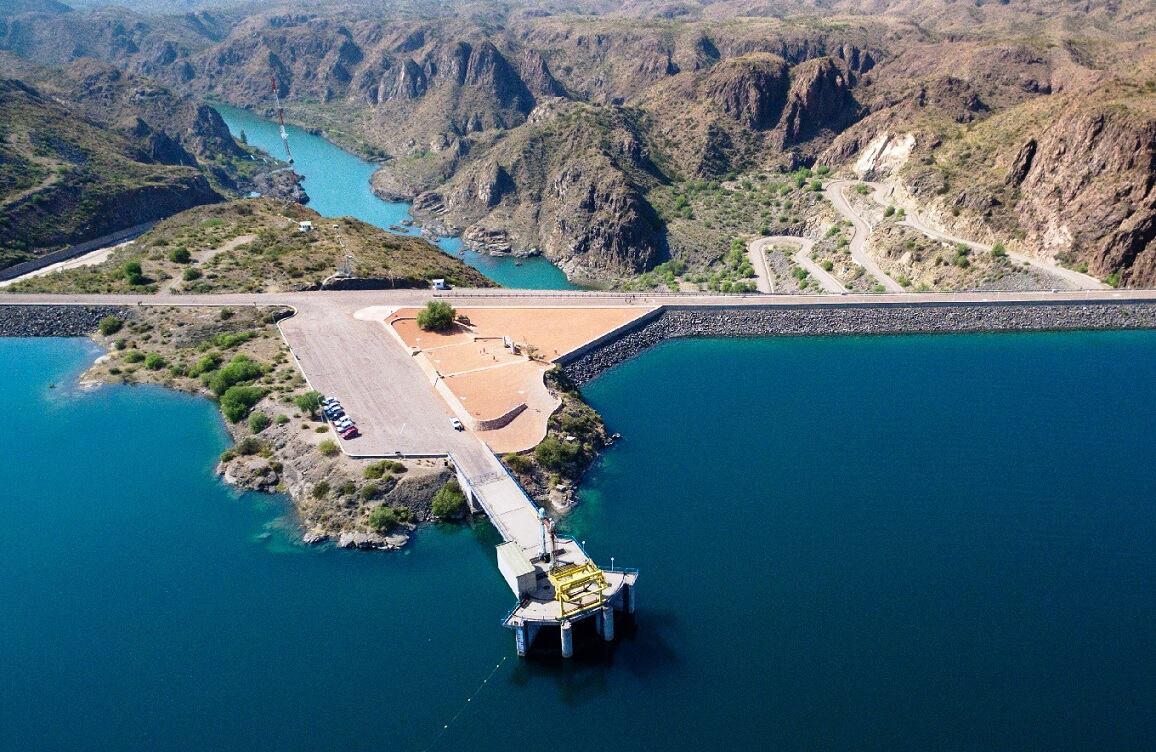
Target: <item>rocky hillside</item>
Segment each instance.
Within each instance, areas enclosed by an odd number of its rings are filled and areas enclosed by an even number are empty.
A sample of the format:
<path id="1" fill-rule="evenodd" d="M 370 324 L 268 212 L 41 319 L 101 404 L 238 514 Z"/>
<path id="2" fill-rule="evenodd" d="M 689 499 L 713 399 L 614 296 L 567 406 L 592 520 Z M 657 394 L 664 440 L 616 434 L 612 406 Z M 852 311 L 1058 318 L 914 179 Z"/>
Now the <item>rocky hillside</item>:
<path id="1" fill-rule="evenodd" d="M 1068 51 L 1041 55 L 1026 48 L 1005 48 L 996 53 L 1019 62 L 1003 71 L 1017 82 L 1010 100 L 991 105 L 995 98 L 964 79 L 945 79 L 934 96 L 921 96 L 879 109 L 840 137 L 826 159 L 853 158 L 855 168 L 866 177 L 891 180 L 921 204 L 942 227 L 1063 263 L 1119 285 L 1142 286 L 1156 285 L 1156 125 L 1156 59 L 1130 57 L 1126 65 L 1092 69 L 1077 63 Z"/>
<path id="2" fill-rule="evenodd" d="M 1139 102 L 1151 96 L 1145 59 L 1156 22 L 1156 8 L 1142 0 L 1010 0 L 999 4 L 926 0 L 882 4 L 865 0 L 627 0 L 526 0 L 510 3 L 405 3 L 385 11 L 371 2 L 292 4 L 270 9 L 143 17 L 126 11 L 16 14 L 0 21 L 0 48 L 46 63 L 88 55 L 185 91 L 269 112 L 272 78 L 286 100 L 290 117 L 384 163 L 374 187 L 385 197 L 418 198 L 418 213 L 428 221 L 464 230 L 481 248 L 542 251 L 576 276 L 614 282 L 660 263 L 672 247 L 666 210 L 650 200 L 656 188 L 692 181 L 779 175 L 818 165 L 884 177 L 933 210 L 941 224 L 979 237 L 1000 239 L 1027 253 L 1055 257 L 1127 285 L 1149 279 L 1152 169 L 1144 158 L 1148 116 Z M 1087 103 L 1125 82 L 1130 87 L 1097 110 Z M 702 255 L 722 258 L 730 241 Z M 1084 211 L 1078 230 L 1068 217 Z"/>
<path id="3" fill-rule="evenodd" d="M 244 199 L 193 208 L 168 218 L 97 265 L 70 269 L 25 279 L 5 289 L 9 292 L 176 293 L 276 292 L 315 289 L 333 284 L 333 276 L 347 253 L 353 256 L 352 273 L 364 286 L 376 288 L 428 288 L 431 279 L 441 278 L 458 287 L 487 287 L 493 284 L 479 272 L 420 238 L 394 235 L 352 218 L 327 219 L 307 207 L 268 198 Z M 299 222 L 307 219 L 315 224 L 312 232 L 299 232 Z"/>
<path id="4" fill-rule="evenodd" d="M 0 143 L 2 182 L 0 199 L 0 243 L 5 249 L 4 265 L 65 245 L 99 236 L 265 185 L 257 171 L 266 168 L 250 159 L 250 153 L 233 139 L 217 111 L 191 98 L 110 65 L 86 59 L 60 69 L 47 69 L 2 57 L 21 78 L 5 81 L 0 103 L 6 128 Z M 293 192 L 294 180 L 263 192 Z"/>
<path id="5" fill-rule="evenodd" d="M 139 141 L 94 121 L 16 80 L 0 80 L 0 264 L 7 266 L 32 257 L 45 250 L 99 236 L 168 215 L 196 205 L 222 200 L 200 169 L 177 161 L 161 161 L 151 152 L 147 135 Z"/>

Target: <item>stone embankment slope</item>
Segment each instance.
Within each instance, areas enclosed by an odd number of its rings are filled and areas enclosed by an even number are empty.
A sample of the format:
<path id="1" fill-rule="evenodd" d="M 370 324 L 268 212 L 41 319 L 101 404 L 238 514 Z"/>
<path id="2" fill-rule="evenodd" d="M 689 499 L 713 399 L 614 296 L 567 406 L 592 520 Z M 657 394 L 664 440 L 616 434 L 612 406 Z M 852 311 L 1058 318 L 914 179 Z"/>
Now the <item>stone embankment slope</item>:
<path id="1" fill-rule="evenodd" d="M 96 331 L 99 321 L 106 316 L 124 316 L 126 308 L 120 306 L 104 305 L 62 305 L 56 306 L 34 305 L 0 305 L 0 337 L 76 337 L 87 336 Z"/>
<path id="2" fill-rule="evenodd" d="M 936 304 L 858 304 L 842 306 L 781 305 L 762 307 L 709 308 L 669 307 L 659 316 L 603 346 L 562 365 L 565 372 L 579 386 L 665 340 L 683 337 L 751 337 L 1038 331 L 1127 329 L 1156 329 L 1156 302 L 1106 303 L 1069 302 L 1005 303 L 948 302 Z"/>

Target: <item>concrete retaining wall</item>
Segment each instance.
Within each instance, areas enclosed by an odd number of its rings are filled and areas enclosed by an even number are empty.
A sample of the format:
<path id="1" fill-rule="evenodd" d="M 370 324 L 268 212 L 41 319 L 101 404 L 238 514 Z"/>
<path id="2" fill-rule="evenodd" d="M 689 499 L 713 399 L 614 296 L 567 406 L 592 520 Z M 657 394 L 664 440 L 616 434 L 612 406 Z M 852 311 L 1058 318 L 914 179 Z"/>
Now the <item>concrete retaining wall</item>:
<path id="1" fill-rule="evenodd" d="M 99 249 L 118 244 L 142 235 L 156 225 L 158 221 L 151 221 L 102 236 L 98 238 L 48 253 L 35 259 L 19 263 L 0 270 L 0 281 L 7 281 L 46 267 Z"/>

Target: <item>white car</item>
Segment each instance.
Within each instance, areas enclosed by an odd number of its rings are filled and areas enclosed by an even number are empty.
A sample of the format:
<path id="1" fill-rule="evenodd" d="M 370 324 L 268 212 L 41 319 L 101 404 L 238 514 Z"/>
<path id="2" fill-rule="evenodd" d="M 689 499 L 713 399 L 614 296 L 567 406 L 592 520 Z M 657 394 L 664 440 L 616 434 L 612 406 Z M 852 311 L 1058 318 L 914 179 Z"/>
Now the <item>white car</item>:
<path id="1" fill-rule="evenodd" d="M 452 418 L 450 422 L 454 430 L 459 431 L 464 431 L 464 426 L 460 420 L 456 418 Z"/>

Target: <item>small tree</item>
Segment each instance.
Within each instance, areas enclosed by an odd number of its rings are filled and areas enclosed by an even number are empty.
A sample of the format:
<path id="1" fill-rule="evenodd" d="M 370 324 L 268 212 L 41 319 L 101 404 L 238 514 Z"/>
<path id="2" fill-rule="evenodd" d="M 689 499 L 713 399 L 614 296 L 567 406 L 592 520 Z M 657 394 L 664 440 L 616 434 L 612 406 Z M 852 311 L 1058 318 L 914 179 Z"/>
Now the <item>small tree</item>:
<path id="1" fill-rule="evenodd" d="M 318 449 L 323 455 L 328 457 L 336 455 L 339 451 L 339 448 L 335 441 L 328 439 L 318 443 Z"/>
<path id="2" fill-rule="evenodd" d="M 997 242 L 993 246 L 991 251 L 992 255 L 998 258 L 1007 256 L 1006 248 L 1003 243 Z"/>
<path id="3" fill-rule="evenodd" d="M 295 405 L 304 413 L 308 413 L 311 417 L 315 417 L 320 407 L 321 401 L 321 394 L 316 391 L 310 391 L 296 396 L 294 400 Z"/>
<path id="4" fill-rule="evenodd" d="M 439 332 L 446 331 L 453 326 L 456 313 L 453 307 L 444 301 L 429 301 L 424 309 L 417 314 L 417 324 L 422 330 Z"/>

